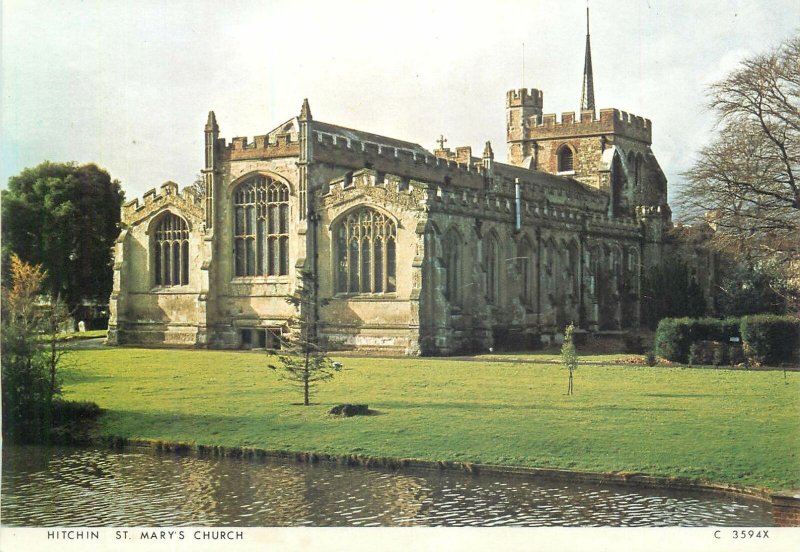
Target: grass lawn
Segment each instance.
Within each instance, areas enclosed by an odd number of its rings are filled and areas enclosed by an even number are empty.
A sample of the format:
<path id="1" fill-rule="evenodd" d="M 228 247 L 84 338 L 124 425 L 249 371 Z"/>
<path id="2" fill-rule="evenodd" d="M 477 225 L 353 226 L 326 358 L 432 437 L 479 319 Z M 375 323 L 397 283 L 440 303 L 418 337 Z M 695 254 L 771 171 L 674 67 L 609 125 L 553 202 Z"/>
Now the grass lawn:
<path id="1" fill-rule="evenodd" d="M 86 339 L 103 338 L 107 336 L 107 329 L 102 329 L 100 330 L 91 330 L 83 332 L 63 332 L 56 335 L 56 340 L 59 342 L 65 342 Z M 51 338 L 50 334 L 43 334 L 39 336 L 39 340 L 49 342 Z"/>
<path id="2" fill-rule="evenodd" d="M 92 400 L 108 411 L 101 421 L 100 434 L 135 438 L 264 449 L 499 464 L 607 472 L 636 472 L 665 476 L 679 476 L 776 490 L 800 487 L 800 373 L 793 373 L 767 372 L 613 365 L 580 366 L 575 376 L 575 396 L 566 396 L 567 371 L 559 365 L 497 361 L 432 359 L 341 358 L 346 370 L 317 388 L 310 407 L 299 406 L 303 394 L 266 368 L 266 353 L 115 348 L 73 351 L 68 355 L 70 366 L 63 371 L 65 399 Z M 332 405 L 344 403 L 368 403 L 379 415 L 339 419 L 326 414 Z"/>
<path id="3" fill-rule="evenodd" d="M 479 360 L 483 359 L 495 361 L 500 360 L 511 362 L 517 361 L 528 362 L 561 362 L 560 350 L 551 349 L 547 350 L 527 353 L 497 353 L 477 355 L 475 358 Z M 640 354 L 623 353 L 607 354 L 599 354 L 592 352 L 582 352 L 578 350 L 578 358 L 579 362 L 589 362 L 622 363 L 634 359 L 644 359 L 644 355 Z"/>

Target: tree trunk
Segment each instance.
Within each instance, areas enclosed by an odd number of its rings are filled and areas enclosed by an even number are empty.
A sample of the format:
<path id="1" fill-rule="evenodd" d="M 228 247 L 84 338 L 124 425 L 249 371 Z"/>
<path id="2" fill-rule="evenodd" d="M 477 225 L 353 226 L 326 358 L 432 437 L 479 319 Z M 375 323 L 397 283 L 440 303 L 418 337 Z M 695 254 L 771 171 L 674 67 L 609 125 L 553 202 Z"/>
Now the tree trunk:
<path id="1" fill-rule="evenodd" d="M 304 406 L 309 406 L 309 352 L 307 347 L 306 349 L 305 357 L 304 374 Z"/>

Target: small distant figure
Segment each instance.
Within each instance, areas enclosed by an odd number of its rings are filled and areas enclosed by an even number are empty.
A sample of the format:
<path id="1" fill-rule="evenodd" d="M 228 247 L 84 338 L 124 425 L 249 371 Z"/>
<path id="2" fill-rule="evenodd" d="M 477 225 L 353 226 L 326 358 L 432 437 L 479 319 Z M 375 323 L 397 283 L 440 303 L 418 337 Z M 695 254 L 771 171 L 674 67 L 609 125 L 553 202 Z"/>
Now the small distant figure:
<path id="1" fill-rule="evenodd" d="M 81 334 L 82 333 L 86 332 L 86 326 L 85 321 L 81 320 L 78 324 L 78 330 Z"/>
<path id="2" fill-rule="evenodd" d="M 489 352 L 492 353 L 494 352 L 494 348 L 493 347 L 489 347 Z"/>

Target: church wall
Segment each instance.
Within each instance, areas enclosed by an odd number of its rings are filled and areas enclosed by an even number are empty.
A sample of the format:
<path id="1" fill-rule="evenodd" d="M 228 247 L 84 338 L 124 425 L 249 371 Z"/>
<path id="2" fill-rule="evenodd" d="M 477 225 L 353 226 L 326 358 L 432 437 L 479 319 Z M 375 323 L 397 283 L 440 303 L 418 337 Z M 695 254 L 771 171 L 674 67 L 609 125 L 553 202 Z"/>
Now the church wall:
<path id="1" fill-rule="evenodd" d="M 296 315 L 297 310 L 284 299 L 294 293 L 297 279 L 296 258 L 305 256 L 305 235 L 299 232 L 300 223 L 298 209 L 298 174 L 295 157 L 235 160 L 223 163 L 220 169 L 217 180 L 215 233 L 216 261 L 213 273 L 213 284 L 215 308 L 211 316 L 213 320 L 213 346 L 225 348 L 238 348 L 242 343 L 241 330 L 246 329 L 285 327 L 290 319 Z M 234 230 L 233 195 L 238 185 L 257 173 L 289 185 L 289 253 L 288 276 L 234 276 Z"/>
<path id="2" fill-rule="evenodd" d="M 368 170 L 352 171 L 350 166 L 327 163 L 317 163 L 311 172 L 312 186 L 317 192 L 316 197 L 319 219 L 316 226 L 320 305 L 319 310 L 321 338 L 332 348 L 392 351 L 396 353 L 419 354 L 419 329 L 418 296 L 421 283 L 421 237 L 418 232 L 420 221 L 419 204 L 425 200 L 419 183 L 407 182 L 408 189 L 398 191 L 398 183 L 385 180 L 376 182 L 377 171 Z M 392 292 L 370 293 L 345 293 L 337 289 L 338 265 L 335 232 L 346 216 L 363 207 L 368 207 L 388 217 L 396 225 L 396 290 Z"/>
<path id="3" fill-rule="evenodd" d="M 201 290 L 199 274 L 202 261 L 202 218 L 191 194 L 178 195 L 175 183 L 165 183 L 158 194 L 153 189 L 145 195 L 143 206 L 136 201 L 128 203 L 123 209 L 122 225 L 124 229 L 115 247 L 115 281 L 112 293 L 112 316 L 109 327 L 110 342 L 157 344 L 194 345 L 197 338 L 197 327 L 203 314 L 197 300 Z M 188 285 L 156 286 L 154 241 L 156 225 L 168 214 L 178 215 L 187 222 L 189 235 L 188 246 L 189 266 Z"/>

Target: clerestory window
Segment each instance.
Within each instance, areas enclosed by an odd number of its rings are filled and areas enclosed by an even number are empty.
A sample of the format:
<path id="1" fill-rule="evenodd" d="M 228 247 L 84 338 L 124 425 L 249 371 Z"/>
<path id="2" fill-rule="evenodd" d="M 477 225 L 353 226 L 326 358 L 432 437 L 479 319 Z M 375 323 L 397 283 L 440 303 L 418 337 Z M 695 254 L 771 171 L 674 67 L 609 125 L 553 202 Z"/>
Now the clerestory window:
<path id="1" fill-rule="evenodd" d="M 371 208 L 363 207 L 346 215 L 335 227 L 337 275 L 336 280 L 336 291 L 342 293 L 383 293 L 396 291 L 396 224 L 388 217 Z"/>
<path id="2" fill-rule="evenodd" d="M 188 226 L 185 220 L 172 213 L 166 213 L 159 221 L 156 227 L 154 235 L 154 262 L 155 284 L 159 286 L 172 286 L 189 285 L 189 237 Z"/>
<path id="3" fill-rule="evenodd" d="M 289 262 L 288 240 L 289 226 L 289 186 L 260 175 L 252 178 L 240 185 L 234 193 L 234 263 L 236 276 L 288 276 Z"/>

